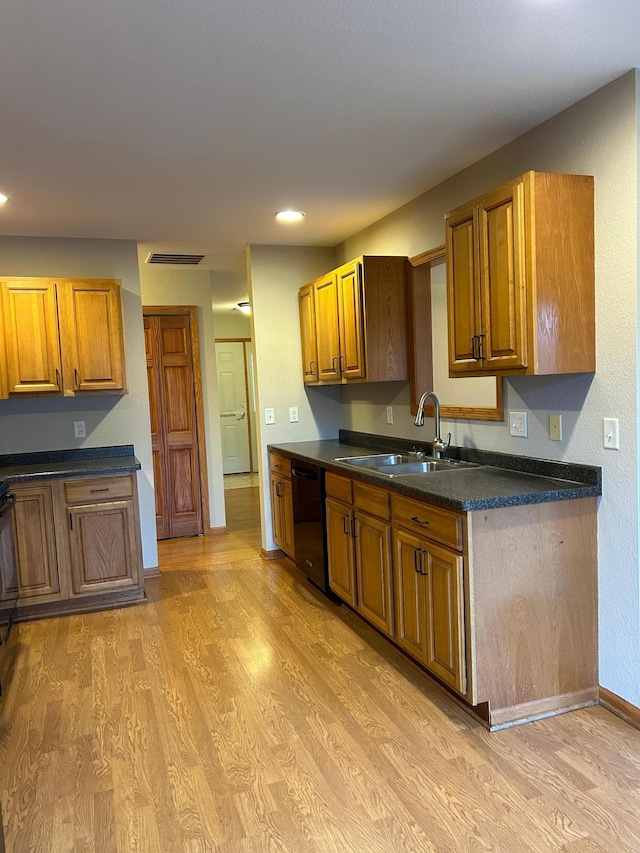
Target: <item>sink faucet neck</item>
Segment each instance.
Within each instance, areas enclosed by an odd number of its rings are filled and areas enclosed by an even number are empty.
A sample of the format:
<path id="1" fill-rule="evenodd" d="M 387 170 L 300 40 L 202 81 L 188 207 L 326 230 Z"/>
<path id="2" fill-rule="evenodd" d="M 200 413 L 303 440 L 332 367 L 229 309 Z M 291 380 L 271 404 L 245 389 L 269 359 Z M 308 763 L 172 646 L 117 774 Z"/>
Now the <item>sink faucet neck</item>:
<path id="1" fill-rule="evenodd" d="M 435 459 L 441 458 L 443 452 L 447 450 L 450 444 L 451 436 L 449 432 L 446 442 L 441 439 L 440 432 L 440 403 L 435 391 L 428 391 L 423 393 L 419 401 L 417 414 L 414 422 L 415 426 L 422 427 L 424 424 L 424 407 L 427 399 L 431 399 L 434 405 L 435 425 L 435 435 L 432 445 L 432 454 Z"/>

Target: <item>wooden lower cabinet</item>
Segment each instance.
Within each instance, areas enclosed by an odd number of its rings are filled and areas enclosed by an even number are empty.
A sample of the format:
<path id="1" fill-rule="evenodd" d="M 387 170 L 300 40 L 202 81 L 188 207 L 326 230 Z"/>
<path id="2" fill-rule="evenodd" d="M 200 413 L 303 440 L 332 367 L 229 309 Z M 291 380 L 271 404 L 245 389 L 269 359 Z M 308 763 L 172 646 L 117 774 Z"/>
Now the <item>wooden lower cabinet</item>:
<path id="1" fill-rule="evenodd" d="M 397 635 L 396 640 L 402 648 L 422 663 L 441 680 L 462 695 L 466 692 L 465 642 L 463 571 L 464 562 L 461 555 L 436 545 L 404 529 L 395 529 L 394 536 Z"/>
<path id="2" fill-rule="evenodd" d="M 326 515 L 330 585 L 333 591 L 455 693 L 493 729 L 598 703 L 596 501 L 591 498 L 462 512 L 451 510 L 328 473 Z"/>
<path id="3" fill-rule="evenodd" d="M 140 600 L 144 597 L 142 574 L 142 558 L 136 476 L 130 473 L 107 476 L 20 482 L 10 485 L 17 498 L 13 519 L 17 571 L 14 578 L 0 577 L 0 600 L 14 598 L 16 587 L 19 592 L 18 612 L 27 618 L 109 606 L 109 594 L 114 604 Z"/>
<path id="4" fill-rule="evenodd" d="M 51 481 L 31 484 L 23 483 L 12 485 L 12 490 L 16 497 L 16 504 L 14 510 L 14 529 L 18 587 L 21 599 L 57 595 L 60 591 L 60 584 L 56 545 L 53 498 L 53 489 Z"/>
<path id="5" fill-rule="evenodd" d="M 391 538 L 391 527 L 389 523 L 357 510 L 355 514 L 355 528 L 354 533 L 356 566 L 357 610 L 374 625 L 391 637 L 394 633 Z"/>
<path id="6" fill-rule="evenodd" d="M 272 515 L 274 540 L 278 547 L 290 557 L 294 558 L 293 521 L 293 502 L 291 481 L 278 474 L 271 474 L 271 483 Z"/>
<path id="7" fill-rule="evenodd" d="M 352 533 L 354 516 L 352 506 L 330 497 L 328 497 L 325 504 L 326 518 L 327 552 L 329 586 L 342 599 L 353 607 L 356 603 L 356 585 L 355 562 Z"/>

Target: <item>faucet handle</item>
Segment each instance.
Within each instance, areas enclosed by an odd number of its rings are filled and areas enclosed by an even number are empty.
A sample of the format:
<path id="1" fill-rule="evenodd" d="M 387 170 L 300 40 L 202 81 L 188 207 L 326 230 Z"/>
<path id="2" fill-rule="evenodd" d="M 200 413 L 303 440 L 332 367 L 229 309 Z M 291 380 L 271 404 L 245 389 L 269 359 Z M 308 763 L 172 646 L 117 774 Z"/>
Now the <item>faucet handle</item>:
<path id="1" fill-rule="evenodd" d="M 449 431 L 447 438 L 445 446 L 443 447 L 443 451 L 445 451 L 449 448 L 451 440 L 451 434 Z"/>

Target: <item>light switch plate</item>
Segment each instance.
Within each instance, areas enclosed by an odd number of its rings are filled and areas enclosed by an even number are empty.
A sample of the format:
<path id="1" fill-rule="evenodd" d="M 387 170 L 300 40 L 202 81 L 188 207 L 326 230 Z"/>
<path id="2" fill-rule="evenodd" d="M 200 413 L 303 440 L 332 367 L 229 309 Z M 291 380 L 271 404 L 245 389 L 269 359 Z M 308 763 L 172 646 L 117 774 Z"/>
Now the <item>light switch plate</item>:
<path id="1" fill-rule="evenodd" d="M 619 418 L 603 418 L 603 448 L 619 450 L 620 449 L 619 440 Z"/>
<path id="2" fill-rule="evenodd" d="M 511 412 L 510 410 L 509 414 L 510 436 L 527 437 L 528 433 L 527 424 L 527 412 Z"/>
<path id="3" fill-rule="evenodd" d="M 271 424 L 275 424 L 275 408 L 265 408 L 265 424 L 267 425 Z"/>

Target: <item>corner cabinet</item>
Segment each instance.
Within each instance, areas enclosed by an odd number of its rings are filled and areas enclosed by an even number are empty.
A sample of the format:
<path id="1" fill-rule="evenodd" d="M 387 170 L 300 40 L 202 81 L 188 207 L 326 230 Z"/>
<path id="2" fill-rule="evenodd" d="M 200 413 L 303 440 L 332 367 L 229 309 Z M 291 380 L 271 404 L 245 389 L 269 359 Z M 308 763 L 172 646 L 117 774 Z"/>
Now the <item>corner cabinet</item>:
<path id="1" fill-rule="evenodd" d="M 406 311 L 408 258 L 391 256 L 383 257 L 363 256 L 344 265 L 302 288 L 299 293 L 304 383 L 309 385 L 342 383 L 404 380 L 408 378 L 406 343 Z"/>
<path id="2" fill-rule="evenodd" d="M 121 283 L 115 280 L 54 280 L 34 278 L 0 278 L 1 299 L 0 314 L 0 344 L 4 343 L 6 354 L 6 367 L 0 385 L 3 396 L 41 395 L 74 396 L 88 394 L 123 394 L 127 392 Z"/>
<path id="3" fill-rule="evenodd" d="M 493 729 L 598 703 L 596 500 L 588 498 L 460 513 L 327 471 L 326 527 L 329 581 L 332 591 L 448 688 Z"/>
<path id="4" fill-rule="evenodd" d="M 530 172 L 450 212 L 446 217 L 446 239 L 449 363 L 449 375 L 532 375 L 595 372 L 594 193 L 592 176 Z"/>

